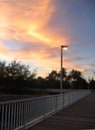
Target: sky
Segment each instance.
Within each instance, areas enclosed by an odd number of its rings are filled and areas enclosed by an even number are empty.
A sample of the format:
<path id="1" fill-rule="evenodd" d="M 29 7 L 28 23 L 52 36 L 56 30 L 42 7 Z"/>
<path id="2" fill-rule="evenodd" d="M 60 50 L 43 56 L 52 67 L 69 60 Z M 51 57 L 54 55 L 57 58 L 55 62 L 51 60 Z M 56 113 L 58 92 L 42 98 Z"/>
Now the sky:
<path id="1" fill-rule="evenodd" d="M 63 50 L 63 67 L 69 70 L 75 69 L 82 72 L 87 78 L 91 78 L 95 76 L 93 72 L 95 72 L 95 20 L 95 0 L 0 0 L 0 61 L 4 61 L 9 62 L 14 60 L 21 61 L 22 63 L 30 65 L 32 70 L 36 69 L 38 74 L 38 75 L 45 76 L 49 74 L 53 70 L 60 71 L 60 55 L 61 45 L 68 45 L 68 51 Z"/>

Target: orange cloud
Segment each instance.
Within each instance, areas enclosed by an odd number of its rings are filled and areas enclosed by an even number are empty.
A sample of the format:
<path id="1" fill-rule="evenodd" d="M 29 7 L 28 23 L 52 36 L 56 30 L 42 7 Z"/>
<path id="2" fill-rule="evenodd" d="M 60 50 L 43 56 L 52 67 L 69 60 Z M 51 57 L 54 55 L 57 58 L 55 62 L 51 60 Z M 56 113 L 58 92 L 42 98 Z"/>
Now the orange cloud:
<path id="1" fill-rule="evenodd" d="M 68 36 L 67 36 L 63 34 L 58 34 L 57 29 L 53 29 L 53 31 L 50 27 L 48 30 L 48 24 L 51 19 L 54 12 L 55 12 L 56 8 L 52 0 L 11 0 L 4 2 L 0 3 L 0 39 L 1 41 L 5 40 L 4 42 L 0 43 L 0 54 L 2 58 L 10 59 L 14 60 L 16 58 L 21 61 L 27 62 L 31 62 L 34 66 L 39 66 L 37 67 L 41 68 L 47 72 L 53 70 L 51 69 L 60 70 L 60 45 L 68 42 Z M 11 48 L 7 46 L 7 41 L 12 39 L 13 43 L 11 44 L 18 46 L 18 49 L 12 48 L 14 49 L 9 49 Z M 80 67 L 73 66 L 71 62 L 66 61 L 66 65 L 65 63 L 66 68 L 75 68 L 75 67 L 80 69 Z M 56 52 L 58 52 L 57 56 Z M 15 41 L 16 43 L 13 42 Z"/>
<path id="2" fill-rule="evenodd" d="M 2 3 L 0 10 L 0 22 L 2 27 L 0 27 L 1 33 L 0 31 L 1 36 L 0 37 L 6 39 L 11 39 L 29 42 L 36 42 L 49 45 L 50 46 L 58 46 L 63 43 L 68 41 L 67 40 L 65 37 L 60 37 L 59 39 L 58 33 L 57 33 L 53 30 L 51 30 L 47 31 L 46 28 L 47 23 L 48 23 L 52 16 L 52 14 L 55 10 L 55 6 L 52 0 L 43 0 L 45 1 L 37 0 L 33 0 L 29 1 L 25 0 L 19 0 L 19 2 L 15 0 L 13 1 L 8 1 L 4 3 Z"/>
<path id="3" fill-rule="evenodd" d="M 9 49 L 4 43 L 0 42 L 0 58 L 3 59 L 4 59 L 8 57 Z"/>
<path id="4" fill-rule="evenodd" d="M 95 66 L 95 64 L 89 64 L 85 66 L 87 67 L 85 68 L 89 69 L 93 69 Z"/>
<path id="5" fill-rule="evenodd" d="M 18 40 L 22 40 L 22 36 L 27 42 L 28 38 L 27 38 L 30 32 L 32 33 L 30 34 L 36 34 L 34 35 L 30 36 L 35 38 L 35 35 L 37 39 L 41 38 L 38 36 L 41 34 L 36 32 L 41 29 L 41 28 L 45 26 L 45 25 L 49 20 L 53 11 L 54 11 L 54 8 L 52 4 L 51 0 L 46 0 L 42 1 L 38 0 L 33 0 L 29 1 L 25 0 L 19 0 L 19 2 L 14 0 L 15 1 L 9 1 L 2 3 L 0 3 L 1 4 L 0 11 L 0 21 L 1 25 L 0 26 L 0 30 L 1 28 L 3 33 L 4 32 L 6 34 L 7 38 L 12 38 Z M 31 40 L 34 38 L 29 39 Z M 48 14 L 47 12 L 48 10 Z M 5 36 L 4 38 L 6 38 Z"/>

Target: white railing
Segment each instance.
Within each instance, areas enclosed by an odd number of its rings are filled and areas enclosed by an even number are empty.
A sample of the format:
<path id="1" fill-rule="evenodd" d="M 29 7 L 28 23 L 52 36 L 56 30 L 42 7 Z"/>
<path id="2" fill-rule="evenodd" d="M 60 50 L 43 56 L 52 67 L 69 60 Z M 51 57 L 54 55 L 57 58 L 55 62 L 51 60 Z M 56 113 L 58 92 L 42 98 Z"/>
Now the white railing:
<path id="1" fill-rule="evenodd" d="M 65 107 L 69 106 L 75 102 L 81 99 L 89 94 L 90 94 L 90 90 L 82 90 L 82 91 L 66 93 L 66 94 L 57 95 L 47 96 L 35 98 L 19 100 L 14 101 L 10 101 L 0 102 L 0 130 L 16 130 L 25 129 L 41 120 L 45 119 L 46 118 L 52 114 L 53 114 L 58 111 L 65 108 Z"/>

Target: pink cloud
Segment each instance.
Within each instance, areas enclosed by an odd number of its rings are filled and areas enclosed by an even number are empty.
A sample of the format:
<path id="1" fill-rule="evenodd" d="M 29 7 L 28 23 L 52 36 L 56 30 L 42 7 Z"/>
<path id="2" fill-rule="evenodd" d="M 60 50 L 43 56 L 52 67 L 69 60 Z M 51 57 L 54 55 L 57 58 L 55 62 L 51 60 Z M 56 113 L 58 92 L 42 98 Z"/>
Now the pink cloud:
<path id="1" fill-rule="evenodd" d="M 20 1 L 15 0 L 11 0 L 9 1 L 4 3 L 0 3 L 1 4 L 0 11 L 0 38 L 3 42 L 4 39 L 6 41 L 4 43 L 0 43 L 1 56 L 7 58 L 14 60 L 16 57 L 18 61 L 19 60 L 32 63 L 34 65 L 44 69 L 46 71 L 50 71 L 53 69 L 60 70 L 60 48 L 61 44 L 68 44 L 69 41 L 72 35 L 69 36 L 71 33 L 67 27 L 63 26 L 63 22 L 60 26 L 53 26 L 56 28 L 49 26 L 49 22 L 53 19 L 53 14 L 56 13 L 56 7 L 52 0 L 18 0 Z M 79 66 L 75 66 L 72 62 L 72 61 L 68 60 L 69 55 L 66 55 L 64 59 L 65 61 L 65 66 L 68 68 L 74 68 L 81 69 L 81 67 Z M 6 40 L 13 41 L 13 47 L 15 43 L 18 48 L 17 50 L 14 48 L 10 50 L 10 49 L 7 45 L 7 44 Z M 79 57 L 74 59 L 72 60 L 74 61 L 79 61 L 83 58 Z M 61 18 L 61 16 L 59 13 L 58 16 L 59 14 Z"/>

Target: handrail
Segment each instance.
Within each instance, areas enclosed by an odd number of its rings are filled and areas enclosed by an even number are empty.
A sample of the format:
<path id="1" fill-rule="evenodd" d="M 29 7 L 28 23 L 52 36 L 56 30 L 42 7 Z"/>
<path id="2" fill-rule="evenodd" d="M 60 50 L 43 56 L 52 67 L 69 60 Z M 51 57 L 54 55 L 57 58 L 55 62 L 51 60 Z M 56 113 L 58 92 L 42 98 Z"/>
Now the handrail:
<path id="1" fill-rule="evenodd" d="M 46 118 L 52 114 L 60 110 L 65 108 L 65 107 L 69 106 L 75 102 L 81 99 L 89 94 L 90 94 L 90 90 L 80 90 L 82 91 L 75 92 L 71 92 L 63 94 L 53 95 L 39 97 L 24 99 L 17 100 L 11 101 L 6 101 L 0 102 L 0 130 L 20 130 L 22 128 L 26 128 L 30 125 L 32 125 L 36 123 L 41 120 L 45 119 Z"/>

